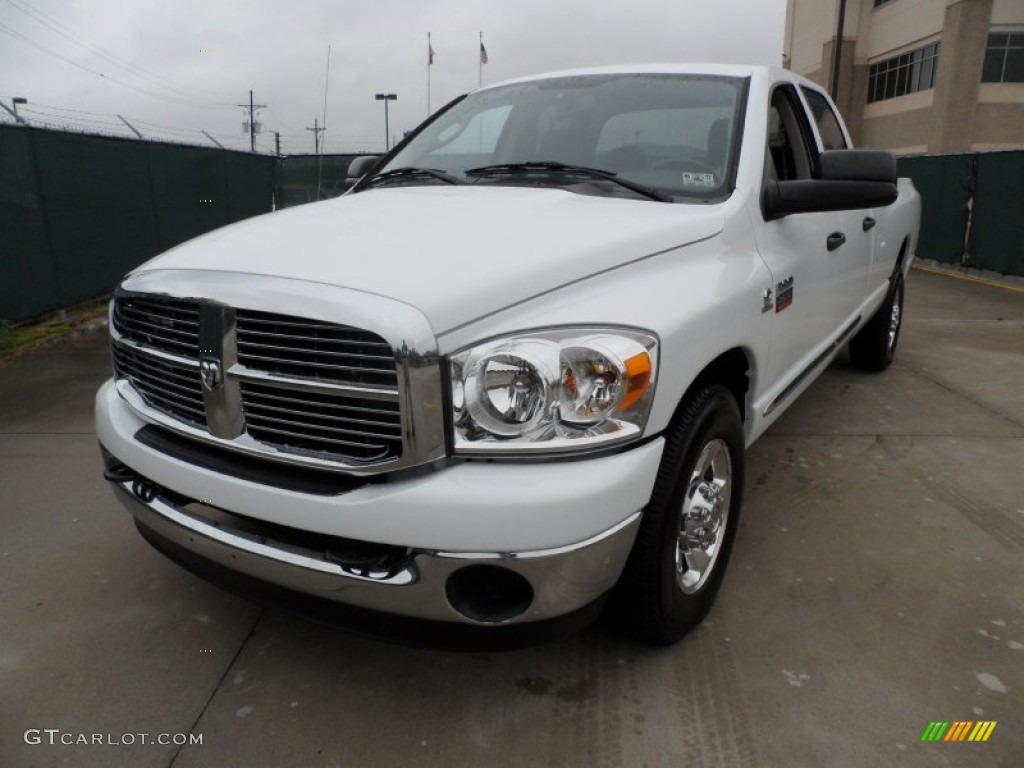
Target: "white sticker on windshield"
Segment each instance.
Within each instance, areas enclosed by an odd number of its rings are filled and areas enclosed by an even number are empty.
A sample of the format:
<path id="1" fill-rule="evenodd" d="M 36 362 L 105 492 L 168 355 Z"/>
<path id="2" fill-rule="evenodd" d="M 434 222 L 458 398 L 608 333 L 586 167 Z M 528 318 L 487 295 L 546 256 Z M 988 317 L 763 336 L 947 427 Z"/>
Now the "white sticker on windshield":
<path id="1" fill-rule="evenodd" d="M 716 183 L 713 173 L 694 172 L 682 172 L 682 182 L 684 185 L 705 187 L 715 187 Z"/>

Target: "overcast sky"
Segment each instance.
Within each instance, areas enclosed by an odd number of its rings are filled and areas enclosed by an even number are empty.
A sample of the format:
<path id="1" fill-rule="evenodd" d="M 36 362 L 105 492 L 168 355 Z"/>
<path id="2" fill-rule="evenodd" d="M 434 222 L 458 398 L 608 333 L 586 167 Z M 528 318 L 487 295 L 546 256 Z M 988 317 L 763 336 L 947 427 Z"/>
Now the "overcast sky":
<path id="1" fill-rule="evenodd" d="M 390 105 L 391 133 L 399 136 L 427 115 L 427 32 L 437 56 L 430 70 L 432 108 L 477 87 L 480 31 L 490 61 L 483 66 L 483 84 L 533 73 L 589 65 L 675 61 L 705 61 L 778 65 L 781 61 L 785 0 L 359 0 L 142 0 L 74 2 L 70 0 L 0 0 L 0 100 L 10 108 L 12 96 L 28 98 L 19 110 L 27 119 L 75 125 L 125 135 L 129 131 L 116 117 L 120 113 L 145 135 L 196 143 L 204 143 L 203 128 L 228 147 L 248 149 L 244 110 L 236 106 L 253 89 L 264 131 L 257 141 L 266 150 L 273 149 L 273 131 L 280 131 L 283 153 L 313 152 L 313 119 L 323 120 L 328 44 L 331 50 L 326 119 L 326 151 L 381 150 L 384 143 L 384 110 L 373 94 L 384 91 L 399 95 Z M 0 109 L 5 123 L 13 119 Z"/>

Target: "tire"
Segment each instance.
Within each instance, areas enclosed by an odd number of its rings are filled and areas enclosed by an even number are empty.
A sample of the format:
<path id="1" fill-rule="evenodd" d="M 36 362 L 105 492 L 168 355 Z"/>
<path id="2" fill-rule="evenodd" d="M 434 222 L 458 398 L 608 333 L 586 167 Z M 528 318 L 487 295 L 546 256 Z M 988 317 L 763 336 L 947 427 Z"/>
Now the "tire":
<path id="1" fill-rule="evenodd" d="M 669 433 L 652 496 L 643 517 L 631 554 L 610 602 L 610 617 L 617 629 L 654 644 L 666 645 L 676 642 L 705 618 L 720 588 L 739 522 L 744 476 L 744 437 L 739 410 L 730 391 L 718 384 L 706 386 L 691 398 Z M 680 527 L 685 527 L 689 535 L 684 537 Z"/>
<path id="2" fill-rule="evenodd" d="M 849 349 L 851 363 L 856 367 L 866 371 L 879 372 L 888 368 L 894 358 L 902 323 L 904 300 L 904 277 L 901 269 L 898 265 L 885 300 L 875 314 L 850 342 Z"/>

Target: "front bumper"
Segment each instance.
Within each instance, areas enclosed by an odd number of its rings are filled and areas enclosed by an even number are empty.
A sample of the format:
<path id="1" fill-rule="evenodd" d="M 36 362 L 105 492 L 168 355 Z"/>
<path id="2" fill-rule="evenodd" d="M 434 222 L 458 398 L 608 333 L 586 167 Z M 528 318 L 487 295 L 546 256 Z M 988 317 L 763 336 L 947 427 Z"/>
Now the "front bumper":
<path id="1" fill-rule="evenodd" d="M 108 383 L 97 394 L 97 434 L 106 452 L 130 470 L 111 482 L 118 500 L 130 511 L 143 533 L 163 551 L 185 553 L 205 564 L 318 599 L 413 619 L 481 626 L 544 622 L 582 610 L 601 598 L 617 581 L 627 558 L 660 461 L 664 441 L 658 439 L 619 454 L 580 461 L 521 463 L 467 462 L 405 480 L 368 484 L 340 495 L 307 494 L 229 476 L 181 461 L 134 439 L 144 424 Z M 329 554 L 337 539 L 387 546 L 400 553 L 378 568 L 355 566 Z"/>

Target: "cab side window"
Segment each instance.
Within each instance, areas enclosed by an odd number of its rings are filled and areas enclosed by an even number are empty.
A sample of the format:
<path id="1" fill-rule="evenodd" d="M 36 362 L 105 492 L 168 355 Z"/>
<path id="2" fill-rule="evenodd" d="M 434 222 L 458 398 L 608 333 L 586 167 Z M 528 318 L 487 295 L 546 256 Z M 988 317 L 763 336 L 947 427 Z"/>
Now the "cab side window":
<path id="1" fill-rule="evenodd" d="M 769 111 L 766 162 L 766 176 L 782 181 L 813 178 L 814 172 L 813 156 L 809 138 L 810 134 L 803 108 L 793 87 L 789 85 L 777 86 L 772 95 Z"/>
<path id="2" fill-rule="evenodd" d="M 833 150 L 844 149 L 848 146 L 838 120 L 827 99 L 819 92 L 803 86 L 802 90 L 817 126 L 824 150 Z"/>

